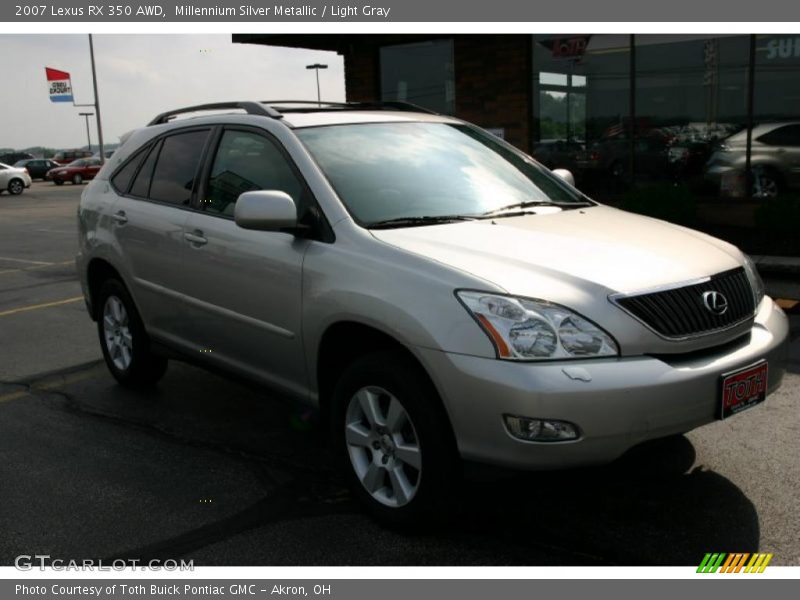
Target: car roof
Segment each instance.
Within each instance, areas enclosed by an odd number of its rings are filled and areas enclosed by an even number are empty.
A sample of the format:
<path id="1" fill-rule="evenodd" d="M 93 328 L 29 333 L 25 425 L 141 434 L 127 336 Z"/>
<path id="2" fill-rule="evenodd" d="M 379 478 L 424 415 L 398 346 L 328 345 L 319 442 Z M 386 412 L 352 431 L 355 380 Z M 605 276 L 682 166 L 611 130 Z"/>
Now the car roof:
<path id="1" fill-rule="evenodd" d="M 390 122 L 436 122 L 459 123 L 459 120 L 449 116 L 420 112 L 377 110 L 304 110 L 298 111 L 289 110 L 281 113 L 279 121 L 293 129 L 332 125 Z M 226 112 L 212 115 L 200 114 L 176 118 L 169 121 L 162 126 L 187 126 L 192 124 L 203 125 L 217 123 L 234 123 L 247 122 L 251 123 L 252 116 L 241 113 Z M 268 119 L 274 118 L 263 116 Z"/>

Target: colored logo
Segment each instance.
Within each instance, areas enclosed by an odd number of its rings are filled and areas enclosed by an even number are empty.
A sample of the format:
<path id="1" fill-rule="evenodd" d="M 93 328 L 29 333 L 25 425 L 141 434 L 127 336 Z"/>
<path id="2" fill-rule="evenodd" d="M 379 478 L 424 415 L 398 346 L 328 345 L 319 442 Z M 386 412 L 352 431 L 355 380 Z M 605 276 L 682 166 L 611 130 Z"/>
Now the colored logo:
<path id="1" fill-rule="evenodd" d="M 773 556 L 771 553 L 732 553 L 728 554 L 724 553 L 706 553 L 697 570 L 698 573 L 715 573 L 719 571 L 721 573 L 763 573 Z"/>
<path id="2" fill-rule="evenodd" d="M 46 67 L 46 73 L 50 98 L 51 102 L 74 102 L 71 84 L 70 73 Z"/>
<path id="3" fill-rule="evenodd" d="M 724 314 L 728 308 L 728 302 L 726 298 L 722 293 L 715 291 L 707 291 L 702 294 L 702 300 L 705 307 L 711 313 L 719 316 Z"/>

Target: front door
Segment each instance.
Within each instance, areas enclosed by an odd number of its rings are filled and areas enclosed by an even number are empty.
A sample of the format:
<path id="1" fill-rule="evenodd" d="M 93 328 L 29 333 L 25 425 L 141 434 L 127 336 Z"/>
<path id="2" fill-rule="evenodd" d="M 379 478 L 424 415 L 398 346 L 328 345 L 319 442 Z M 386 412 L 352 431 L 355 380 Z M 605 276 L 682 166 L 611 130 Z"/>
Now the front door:
<path id="1" fill-rule="evenodd" d="M 199 210 L 191 214 L 186 225 L 186 244 L 189 251 L 188 291 L 191 314 L 203 326 L 196 329 L 195 349 L 215 360 L 298 394 L 304 393 L 307 382 L 301 335 L 302 283 L 302 265 L 305 252 L 311 242 L 287 232 L 268 232 L 240 229 L 233 220 L 235 204 L 241 193 L 254 190 L 280 190 L 289 194 L 302 211 L 309 201 L 308 192 L 299 174 L 278 143 L 259 129 L 227 128 L 221 133 L 200 200 Z"/>

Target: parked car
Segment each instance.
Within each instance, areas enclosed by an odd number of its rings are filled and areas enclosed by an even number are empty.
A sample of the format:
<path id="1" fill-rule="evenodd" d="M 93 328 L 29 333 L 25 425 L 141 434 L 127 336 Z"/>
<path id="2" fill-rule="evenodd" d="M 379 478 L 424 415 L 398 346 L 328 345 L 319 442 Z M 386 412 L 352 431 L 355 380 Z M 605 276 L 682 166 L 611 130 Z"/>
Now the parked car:
<path id="1" fill-rule="evenodd" d="M 9 165 L 13 165 L 17 162 L 21 160 L 30 159 L 35 157 L 31 154 L 26 152 L 13 152 L 0 155 L 0 163 Z"/>
<path id="2" fill-rule="evenodd" d="M 25 169 L 14 167 L 0 162 L 0 192 L 5 191 L 12 195 L 20 195 L 25 189 L 30 187 L 32 182 L 30 177 Z"/>
<path id="3" fill-rule="evenodd" d="M 76 185 L 79 185 L 94 178 L 101 167 L 101 160 L 92 158 L 76 160 L 65 166 L 59 166 L 47 172 L 46 179 L 51 180 L 57 185 L 61 185 L 65 182 L 68 181 Z"/>
<path id="4" fill-rule="evenodd" d="M 59 166 L 58 164 L 50 159 L 35 159 L 25 159 L 14 163 L 14 167 L 26 169 L 32 179 L 40 179 L 45 180 L 48 171 Z"/>
<path id="5" fill-rule="evenodd" d="M 93 153 L 87 150 L 65 150 L 57 152 L 57 153 L 50 159 L 61 165 L 67 165 L 78 159 L 85 158 L 89 158 L 93 156 Z"/>
<path id="6" fill-rule="evenodd" d="M 578 167 L 586 172 L 588 177 L 605 179 L 610 183 L 626 182 L 630 175 L 631 140 L 627 136 L 621 135 L 602 139 L 590 145 L 582 160 L 578 160 Z M 661 178 L 670 172 L 669 139 L 654 130 L 637 136 L 633 147 L 635 154 L 635 165 L 637 177 L 656 179 Z"/>
<path id="7" fill-rule="evenodd" d="M 578 170 L 578 163 L 585 157 L 585 145 L 583 142 L 571 140 L 546 140 L 535 143 L 532 154 L 534 158 L 549 169 L 560 168 L 568 169 L 576 173 Z"/>
<path id="8" fill-rule="evenodd" d="M 610 462 L 641 441 L 679 434 L 758 405 L 779 385 L 785 369 L 788 318 L 766 294 L 753 263 L 734 246 L 698 232 L 598 204 L 506 142 L 466 122 L 393 103 L 310 105 L 241 102 L 169 111 L 131 135 L 82 195 L 78 214 L 79 248 L 76 263 L 89 314 L 97 323 L 99 341 L 108 369 L 121 385 L 140 388 L 155 384 L 166 372 L 169 357 L 181 357 L 269 385 L 318 408 L 331 430 L 334 451 L 356 495 L 375 516 L 403 524 L 447 510 L 462 460 L 523 469 L 546 469 Z M 207 109 L 218 113 L 184 120 L 171 117 Z M 248 114 L 218 114 L 225 108 L 243 110 Z"/>
<path id="9" fill-rule="evenodd" d="M 774 198 L 787 189 L 800 187 L 800 122 L 781 122 L 779 123 L 766 123 L 755 126 L 752 131 L 751 154 L 751 167 L 757 175 L 753 180 L 750 192 L 752 196 L 760 198 Z M 726 174 L 744 173 L 746 165 L 747 137 L 747 128 L 725 139 L 715 150 L 706 164 L 705 169 L 706 179 L 719 187 Z"/>

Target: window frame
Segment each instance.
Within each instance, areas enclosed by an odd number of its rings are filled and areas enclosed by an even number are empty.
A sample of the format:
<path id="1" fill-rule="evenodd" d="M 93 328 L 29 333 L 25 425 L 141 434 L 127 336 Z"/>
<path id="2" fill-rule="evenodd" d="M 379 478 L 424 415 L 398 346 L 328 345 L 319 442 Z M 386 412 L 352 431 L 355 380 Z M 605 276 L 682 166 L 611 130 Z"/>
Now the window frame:
<path id="1" fill-rule="evenodd" d="M 149 140 L 123 161 L 112 173 L 109 177 L 109 182 L 111 186 L 119 196 L 164 206 L 168 206 L 182 210 L 196 211 L 195 205 L 199 187 L 198 176 L 202 177 L 204 170 L 204 165 L 207 160 L 209 147 L 211 142 L 220 126 L 216 125 L 194 125 L 186 127 L 172 129 Z M 185 205 L 168 202 L 132 194 L 130 191 L 142 168 L 152 152 L 157 152 L 154 168 L 157 166 L 164 140 L 171 136 L 194 132 L 192 131 L 204 131 L 208 132 L 196 169 L 193 187 L 189 203 Z M 113 178 L 146 147 L 148 149 L 131 179 L 125 191 L 119 190 L 113 183 Z M 152 184 L 152 175 L 151 175 L 147 193 L 149 195 Z"/>
<path id="2" fill-rule="evenodd" d="M 217 154 L 220 148 L 224 134 L 230 131 L 235 131 L 252 134 L 266 139 L 279 153 L 285 160 L 290 169 L 299 182 L 303 192 L 310 199 L 309 207 L 315 206 L 321 215 L 325 216 L 305 178 L 284 146 L 274 135 L 264 129 L 247 125 L 233 124 L 219 126 L 213 137 L 206 158 L 204 167 L 201 173 L 196 196 L 192 205 L 195 210 L 204 214 L 229 220 L 234 220 L 234 216 L 206 210 L 203 205 L 202 198 L 207 194 L 209 180 Z M 303 215 L 298 215 L 298 221 L 302 219 Z"/>

